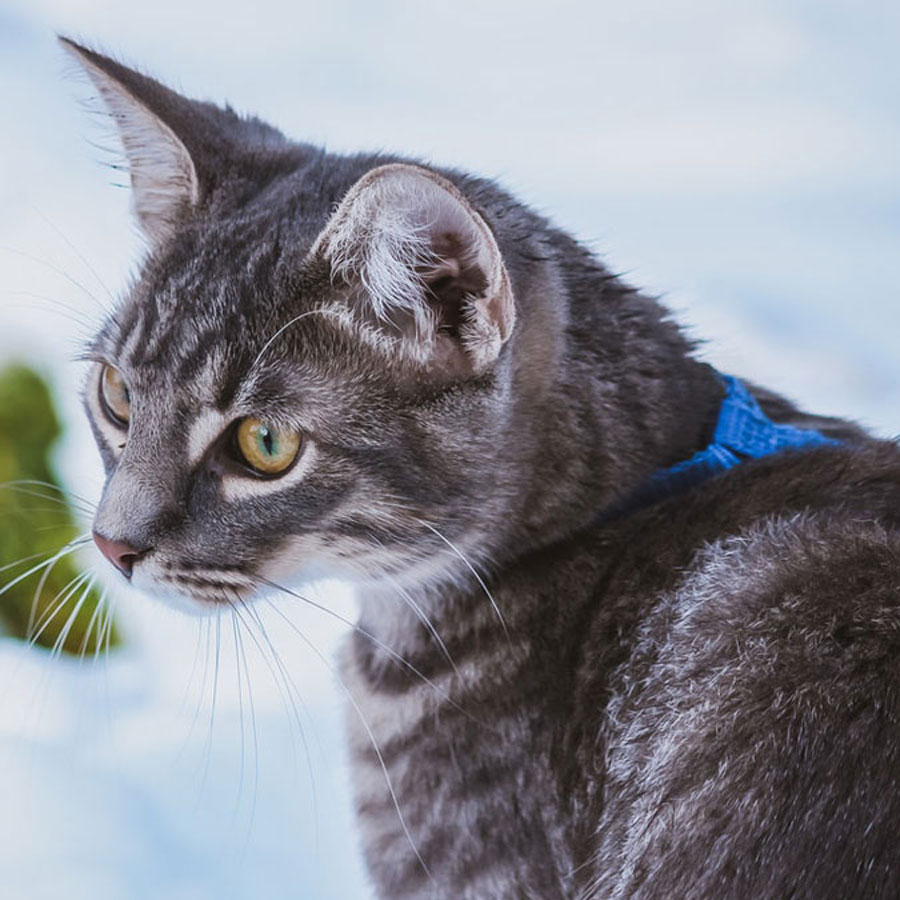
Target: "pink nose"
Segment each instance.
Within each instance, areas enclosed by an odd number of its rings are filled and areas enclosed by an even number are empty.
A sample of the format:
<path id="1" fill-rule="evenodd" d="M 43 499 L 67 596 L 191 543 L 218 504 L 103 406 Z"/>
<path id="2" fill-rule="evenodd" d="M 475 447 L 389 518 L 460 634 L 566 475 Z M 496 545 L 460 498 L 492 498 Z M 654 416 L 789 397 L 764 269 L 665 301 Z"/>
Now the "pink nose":
<path id="1" fill-rule="evenodd" d="M 97 546 L 106 558 L 128 579 L 132 576 L 133 567 L 142 552 L 127 543 L 109 539 L 94 531 L 93 538 Z"/>

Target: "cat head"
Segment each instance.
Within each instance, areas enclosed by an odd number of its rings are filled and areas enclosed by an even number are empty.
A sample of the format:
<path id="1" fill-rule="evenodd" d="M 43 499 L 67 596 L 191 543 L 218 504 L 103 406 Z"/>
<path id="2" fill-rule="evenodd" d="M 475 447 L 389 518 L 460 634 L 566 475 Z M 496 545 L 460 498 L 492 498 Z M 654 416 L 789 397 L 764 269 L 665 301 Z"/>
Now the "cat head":
<path id="1" fill-rule="evenodd" d="M 367 580 L 421 581 L 468 572 L 469 561 L 488 559 L 506 528 L 512 498 L 522 498 L 522 457 L 533 451 L 517 418 L 522 392 L 540 392 L 541 373 L 553 371 L 555 312 L 522 320 L 522 288 L 551 295 L 555 287 L 541 268 L 537 219 L 488 182 L 382 156 L 332 156 L 312 146 L 290 142 L 270 126 L 209 104 L 191 101 L 111 59 L 64 40 L 95 86 L 118 131 L 130 171 L 133 212 L 149 246 L 146 258 L 130 290 L 93 340 L 84 402 L 108 475 L 94 527 L 101 550 L 140 589 L 189 605 L 204 607 L 245 598 L 269 583 L 332 575 Z"/>

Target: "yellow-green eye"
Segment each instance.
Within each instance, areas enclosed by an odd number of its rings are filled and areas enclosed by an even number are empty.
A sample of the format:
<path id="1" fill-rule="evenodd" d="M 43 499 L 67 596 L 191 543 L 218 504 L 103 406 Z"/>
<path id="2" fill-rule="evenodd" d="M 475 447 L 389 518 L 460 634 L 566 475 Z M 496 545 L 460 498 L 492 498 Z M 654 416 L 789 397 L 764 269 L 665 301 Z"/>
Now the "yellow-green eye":
<path id="1" fill-rule="evenodd" d="M 130 418 L 131 407 L 129 389 L 121 373 L 115 368 L 109 365 L 104 365 L 100 378 L 100 394 L 103 407 L 108 417 L 116 424 L 127 427 Z"/>
<path id="2" fill-rule="evenodd" d="M 301 436 L 293 430 L 277 428 L 256 418 L 246 418 L 239 423 L 236 433 L 236 445 L 244 460 L 251 468 L 264 475 L 277 475 L 286 471 L 296 459 L 300 448 Z"/>

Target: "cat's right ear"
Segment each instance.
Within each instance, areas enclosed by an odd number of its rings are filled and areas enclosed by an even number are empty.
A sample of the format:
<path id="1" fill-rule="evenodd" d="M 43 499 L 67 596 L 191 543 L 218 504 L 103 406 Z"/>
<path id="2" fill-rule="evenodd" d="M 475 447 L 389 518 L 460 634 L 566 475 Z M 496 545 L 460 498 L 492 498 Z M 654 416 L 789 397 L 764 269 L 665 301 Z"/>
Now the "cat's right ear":
<path id="1" fill-rule="evenodd" d="M 168 238 L 177 222 L 189 214 L 199 201 L 200 181 L 195 161 L 179 129 L 191 116 L 190 101 L 153 80 L 105 56 L 80 45 L 68 38 L 60 36 L 60 43 L 79 63 L 97 89 L 117 128 L 128 162 L 132 188 L 132 209 L 141 228 L 152 244 L 160 244 Z"/>

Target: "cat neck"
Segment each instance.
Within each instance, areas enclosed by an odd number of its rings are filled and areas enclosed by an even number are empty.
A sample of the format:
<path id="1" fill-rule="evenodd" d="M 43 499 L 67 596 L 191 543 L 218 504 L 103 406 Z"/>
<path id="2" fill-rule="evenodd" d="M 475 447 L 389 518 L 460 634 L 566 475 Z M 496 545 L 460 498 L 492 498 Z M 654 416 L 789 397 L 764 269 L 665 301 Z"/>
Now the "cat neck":
<path id="1" fill-rule="evenodd" d="M 536 386 L 525 379 L 516 392 L 521 402 L 511 435 L 510 459 L 527 447 L 530 466 L 510 467 L 510 480 L 499 492 L 508 502 L 495 505 L 479 526 L 460 533 L 442 531 L 433 558 L 402 577 L 360 588 L 362 629 L 420 667 L 445 667 L 434 633 L 450 644 L 471 642 L 473 627 L 484 633 L 504 631 L 503 613 L 492 608 L 493 593 L 500 592 L 527 558 L 584 531 L 657 471 L 689 457 L 709 443 L 725 391 L 716 369 L 694 359 L 688 342 L 653 302 L 636 295 L 624 301 L 632 314 L 593 323 L 560 336 L 562 351 L 552 383 Z M 358 649 L 371 661 L 390 662 L 364 638 Z M 511 615 L 527 614 L 528 598 L 521 597 Z M 542 588 L 532 572 L 529 594 L 539 597 Z"/>
<path id="2" fill-rule="evenodd" d="M 521 454 L 523 445 L 529 444 L 531 467 L 509 493 L 515 498 L 493 523 L 506 548 L 516 555 L 556 542 L 582 529 L 629 496 L 655 472 L 688 458 L 709 443 L 725 391 L 720 376 L 712 367 L 693 358 L 693 346 L 659 303 L 600 273 L 578 290 L 570 290 L 569 321 L 558 324 L 555 336 L 544 318 L 531 326 L 545 346 L 555 338 L 555 358 L 548 368 L 555 374 L 535 389 L 526 381 L 518 392 L 521 408 L 509 452 Z"/>

